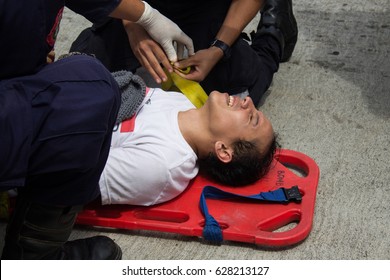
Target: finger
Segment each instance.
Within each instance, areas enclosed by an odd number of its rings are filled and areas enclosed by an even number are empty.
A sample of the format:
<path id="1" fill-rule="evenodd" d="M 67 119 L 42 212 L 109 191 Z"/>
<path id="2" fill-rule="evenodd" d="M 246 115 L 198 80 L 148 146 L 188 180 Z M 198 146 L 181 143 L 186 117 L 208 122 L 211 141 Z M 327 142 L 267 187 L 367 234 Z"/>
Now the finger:
<path id="1" fill-rule="evenodd" d="M 178 59 L 179 61 L 183 59 L 184 57 L 184 45 L 182 43 L 178 42 L 177 43 L 177 53 Z"/>
<path id="2" fill-rule="evenodd" d="M 168 60 L 166 58 L 166 61 L 160 63 L 156 61 L 156 62 L 151 63 L 151 66 L 158 77 L 158 80 L 155 81 L 159 83 L 167 81 L 168 78 L 165 71 L 164 72 L 163 66 L 170 72 L 174 71 L 173 70 L 173 68 Z"/>
<path id="3" fill-rule="evenodd" d="M 51 63 L 54 62 L 55 58 L 55 53 L 54 51 L 50 51 L 49 54 L 48 54 L 46 59 L 47 63 Z"/>
<path id="4" fill-rule="evenodd" d="M 168 72 L 173 72 L 173 67 L 169 60 L 166 57 L 161 63 L 166 70 L 168 70 Z"/>
<path id="5" fill-rule="evenodd" d="M 169 42 L 165 42 L 162 46 L 170 62 L 176 62 L 177 60 L 177 54 L 175 49 L 171 43 Z"/>
<path id="6" fill-rule="evenodd" d="M 160 84 L 163 79 L 166 78 L 165 73 L 162 74 L 163 70 L 162 70 L 157 57 L 153 54 L 155 53 L 151 52 L 147 54 L 149 55 L 142 56 L 142 63 L 141 63 L 150 74 L 155 81 Z M 158 69 L 160 68 L 161 70 Z"/>
<path id="7" fill-rule="evenodd" d="M 168 72 L 173 72 L 173 67 L 166 55 L 161 49 L 157 49 L 155 55 L 158 61 L 155 62 L 158 63 L 158 67 L 157 64 L 155 69 L 154 69 L 156 72 L 164 82 L 168 79 L 167 74 L 165 71 L 168 70 Z"/>
<path id="8" fill-rule="evenodd" d="M 193 64 L 191 60 L 192 59 L 185 59 L 174 63 L 174 68 L 180 69 L 184 69 L 188 67 L 193 66 Z"/>
<path id="9" fill-rule="evenodd" d="M 204 80 L 203 74 L 197 71 L 192 68 L 190 72 L 188 73 L 186 73 L 177 69 L 174 68 L 175 73 L 184 78 L 190 80 L 198 82 L 200 82 Z"/>
<path id="10" fill-rule="evenodd" d="M 153 50 L 154 54 L 154 57 L 158 60 L 155 62 L 159 64 L 159 66 L 156 66 L 158 70 L 163 68 L 164 67 L 170 72 L 174 71 L 173 70 L 173 67 L 165 53 L 162 49 L 158 48 Z M 164 77 L 166 76 L 164 73 Z M 164 69 L 163 72 L 165 73 Z"/>
<path id="11" fill-rule="evenodd" d="M 144 64 L 145 69 L 146 69 L 155 81 L 159 84 L 163 81 L 162 80 L 158 74 L 156 72 L 152 66 L 148 63 L 146 64 Z"/>
<path id="12" fill-rule="evenodd" d="M 188 68 L 178 68 L 174 69 L 177 70 L 182 73 L 184 74 L 188 74 L 192 71 L 191 67 L 186 67 Z"/>
<path id="13" fill-rule="evenodd" d="M 194 55 L 194 48 L 192 39 L 183 33 L 183 37 L 182 40 L 179 41 L 186 46 L 188 53 L 189 57 L 190 56 Z"/>
<path id="14" fill-rule="evenodd" d="M 187 78 L 188 74 L 185 74 L 179 70 L 174 68 L 174 72 L 181 77 L 187 79 L 189 78 Z"/>
<path id="15" fill-rule="evenodd" d="M 164 65 L 168 65 L 171 67 L 168 59 L 163 51 L 160 47 L 156 48 L 153 48 L 143 52 L 142 59 L 143 63 L 142 64 L 148 71 L 150 73 L 157 83 L 160 83 L 167 80 L 167 76 L 162 68 L 161 63 Z"/>
<path id="16" fill-rule="evenodd" d="M 193 79 L 197 76 L 196 75 L 194 72 L 184 73 L 184 72 L 177 69 L 174 69 L 174 72 L 181 77 L 188 80 L 192 80 L 197 81 Z"/>

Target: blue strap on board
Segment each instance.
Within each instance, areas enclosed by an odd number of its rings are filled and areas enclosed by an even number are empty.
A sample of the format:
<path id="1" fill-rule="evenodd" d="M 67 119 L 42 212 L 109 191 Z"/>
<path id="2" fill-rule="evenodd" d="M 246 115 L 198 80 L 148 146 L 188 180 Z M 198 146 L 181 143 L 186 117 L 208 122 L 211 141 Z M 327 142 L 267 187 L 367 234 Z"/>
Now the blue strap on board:
<path id="1" fill-rule="evenodd" d="M 258 194 L 246 196 L 227 192 L 212 186 L 205 186 L 201 194 L 200 201 L 200 205 L 201 211 L 205 218 L 205 222 L 203 230 L 203 235 L 204 239 L 210 242 L 218 244 L 222 243 L 223 239 L 221 227 L 220 226 L 213 216 L 209 213 L 206 201 L 206 198 L 215 199 L 241 199 L 281 203 L 288 203 L 292 201 L 296 202 L 301 203 L 302 197 L 299 191 L 298 186 L 294 186 L 288 189 L 284 188 L 280 188 L 276 190 L 267 192 L 261 192 Z"/>

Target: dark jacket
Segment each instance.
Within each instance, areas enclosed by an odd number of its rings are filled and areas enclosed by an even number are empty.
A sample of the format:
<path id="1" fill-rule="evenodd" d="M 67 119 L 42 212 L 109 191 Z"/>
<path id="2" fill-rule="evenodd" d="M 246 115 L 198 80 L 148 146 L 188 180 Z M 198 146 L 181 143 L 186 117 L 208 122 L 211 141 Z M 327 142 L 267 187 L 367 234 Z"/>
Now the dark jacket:
<path id="1" fill-rule="evenodd" d="M 16 0 L 0 0 L 0 80 L 33 74 L 40 70 L 46 63 L 46 58 L 48 54 L 53 48 L 59 29 L 59 24 L 62 17 L 62 13 L 65 6 L 77 13 L 82 15 L 92 22 L 108 16 L 117 6 L 121 0 Z"/>

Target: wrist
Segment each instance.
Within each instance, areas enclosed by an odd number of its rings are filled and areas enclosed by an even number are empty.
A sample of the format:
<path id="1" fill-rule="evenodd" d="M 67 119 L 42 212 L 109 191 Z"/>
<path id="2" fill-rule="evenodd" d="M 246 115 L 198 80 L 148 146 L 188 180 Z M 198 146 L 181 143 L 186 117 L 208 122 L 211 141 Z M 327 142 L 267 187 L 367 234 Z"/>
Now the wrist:
<path id="1" fill-rule="evenodd" d="M 211 59 L 214 60 L 219 61 L 223 59 L 224 59 L 224 55 L 223 50 L 215 46 L 210 46 L 208 49 L 208 50 L 210 53 Z"/>
<path id="2" fill-rule="evenodd" d="M 129 21 L 125 20 L 122 20 L 122 23 L 126 32 L 133 32 L 135 28 L 140 27 L 138 28 L 143 28 L 140 25 L 134 22 Z"/>
<path id="3" fill-rule="evenodd" d="M 148 2 L 142 1 L 144 4 L 144 11 L 140 18 L 135 22 L 142 25 L 143 25 L 150 21 L 153 12 L 153 8 L 147 3 Z"/>
<path id="4" fill-rule="evenodd" d="M 224 42 L 220 40 L 216 39 L 211 42 L 210 47 L 215 47 L 220 49 L 221 50 L 222 50 L 224 60 L 225 59 L 229 59 L 231 55 L 231 49 L 229 45 L 228 45 Z"/>

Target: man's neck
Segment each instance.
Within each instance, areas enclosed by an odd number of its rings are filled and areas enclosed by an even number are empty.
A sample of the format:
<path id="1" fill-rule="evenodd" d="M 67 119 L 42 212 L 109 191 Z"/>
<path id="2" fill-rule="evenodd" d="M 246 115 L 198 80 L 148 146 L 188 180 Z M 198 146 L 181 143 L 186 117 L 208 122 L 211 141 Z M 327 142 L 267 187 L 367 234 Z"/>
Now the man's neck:
<path id="1" fill-rule="evenodd" d="M 207 152 L 205 152 L 205 144 L 206 146 L 209 138 L 208 135 L 208 129 L 206 125 L 205 127 L 205 122 L 199 109 L 193 109 L 191 110 L 183 111 L 178 113 L 178 121 L 180 130 L 184 138 L 194 151 L 199 158 L 203 158 Z"/>

